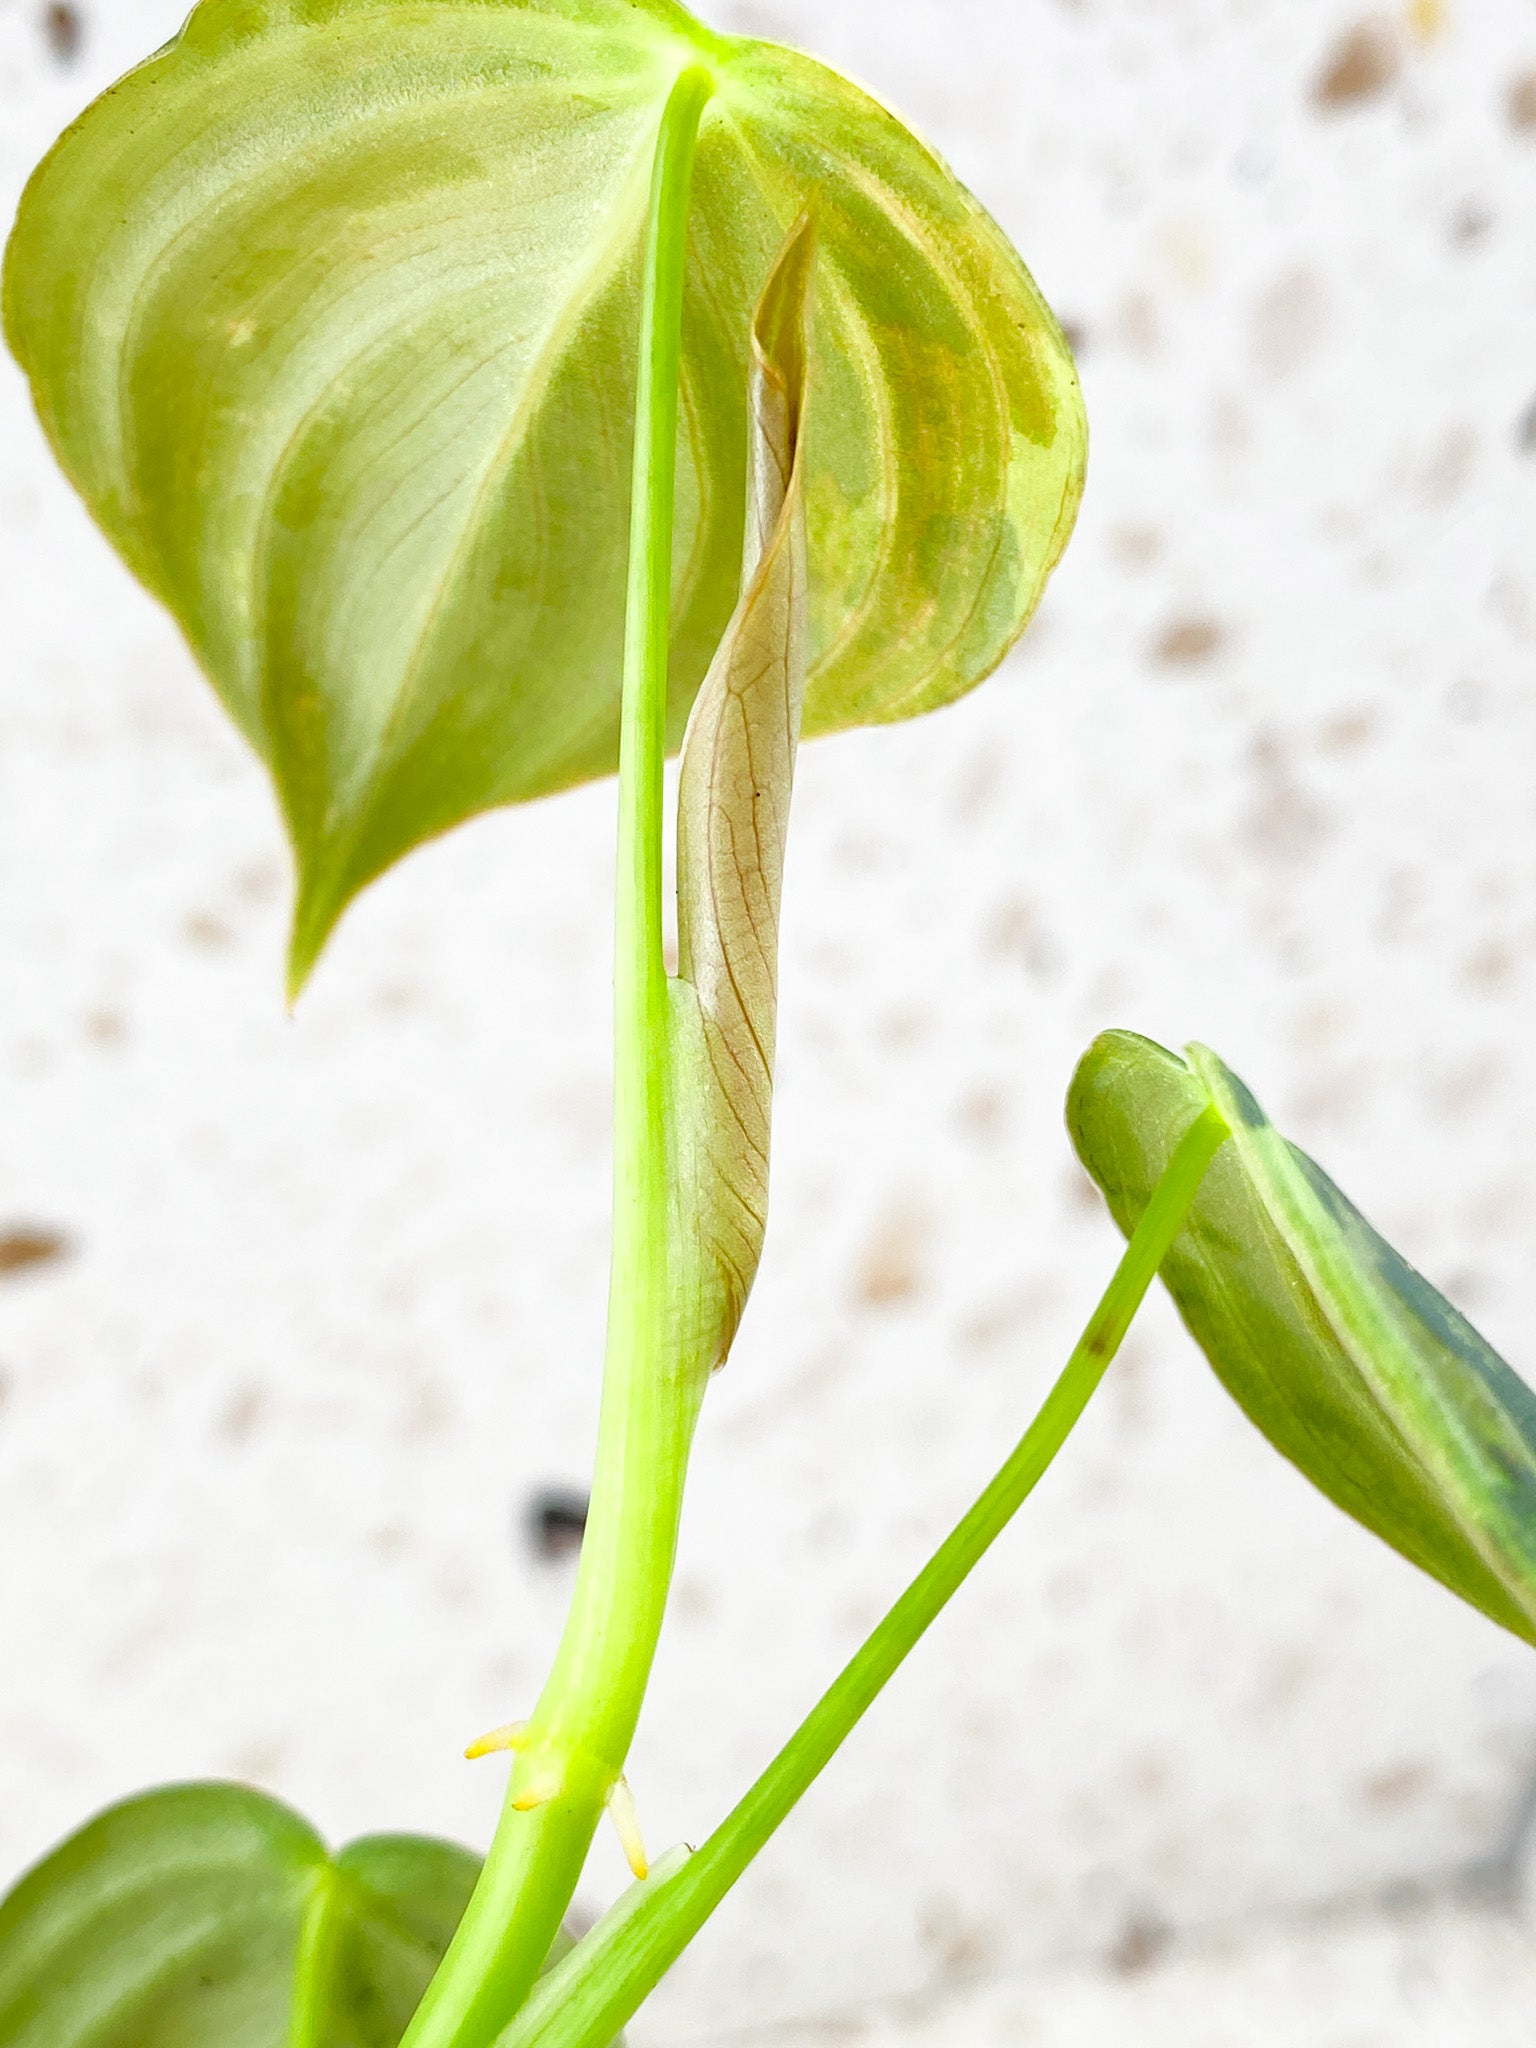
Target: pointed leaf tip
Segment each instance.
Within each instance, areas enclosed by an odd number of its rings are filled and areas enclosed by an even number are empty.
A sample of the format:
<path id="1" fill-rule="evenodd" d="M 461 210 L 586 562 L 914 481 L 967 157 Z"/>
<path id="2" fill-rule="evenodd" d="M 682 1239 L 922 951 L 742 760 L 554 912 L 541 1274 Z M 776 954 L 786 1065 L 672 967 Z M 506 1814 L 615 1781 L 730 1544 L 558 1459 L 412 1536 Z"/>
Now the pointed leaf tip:
<path id="1" fill-rule="evenodd" d="M 1315 1162 L 1279 1134 L 1247 1086 L 1207 1049 L 1193 1046 L 1184 1061 L 1134 1033 L 1111 1032 L 1098 1039 L 1081 1062 L 1068 1097 L 1068 1123 L 1076 1150 L 1128 1235 L 1181 1135 L 1202 1109 L 1213 1101 L 1231 1130 L 1161 1271 L 1181 1313 L 1223 1384 L 1271 1442 L 1337 1505 L 1502 1626 L 1536 1643 L 1536 1395 L 1465 1319 L 1381 1237 Z"/>

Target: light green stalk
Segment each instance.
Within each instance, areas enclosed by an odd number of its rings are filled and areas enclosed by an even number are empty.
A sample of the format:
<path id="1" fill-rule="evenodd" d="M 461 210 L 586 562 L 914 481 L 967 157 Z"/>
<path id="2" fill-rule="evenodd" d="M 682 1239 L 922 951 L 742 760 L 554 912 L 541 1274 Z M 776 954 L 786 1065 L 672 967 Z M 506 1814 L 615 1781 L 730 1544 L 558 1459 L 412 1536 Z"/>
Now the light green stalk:
<path id="1" fill-rule="evenodd" d="M 1166 1254 L 1177 1237 L 1210 1161 L 1230 1132 L 1213 1106 L 1200 1114 L 1179 1145 L 1130 1240 L 1116 1273 L 1055 1387 L 1019 1444 L 980 1498 L 859 1650 L 776 1759 L 696 1855 L 674 1874 L 633 1895 L 547 1978 L 497 2045 L 507 2048 L 604 2048 L 694 1936 L 837 1750 L 900 1664 L 1013 1516 L 1053 1460 L 1105 1373 Z"/>
<path id="2" fill-rule="evenodd" d="M 293 1997 L 286 2048 L 320 2048 L 326 2037 L 336 1932 L 338 1875 L 334 1865 L 328 1862 L 315 1871 L 302 1925 L 295 1969 Z"/>
<path id="3" fill-rule="evenodd" d="M 518 1746 L 507 1802 L 480 1881 L 454 1941 L 405 2036 L 401 2048 L 486 2048 L 527 1997 L 559 1929 L 608 1795 L 624 1766 L 655 1653 L 673 1566 L 688 1453 L 707 1374 L 678 1354 L 672 1248 L 674 1191 L 671 1034 L 662 924 L 663 795 L 673 515 L 683 282 L 690 183 L 699 123 L 713 86 L 708 72 L 694 67 L 677 79 L 661 123 L 652 185 L 640 349 L 621 747 L 616 935 L 615 1186 L 608 1345 L 591 1507 L 570 1614 L 552 1673 Z"/>

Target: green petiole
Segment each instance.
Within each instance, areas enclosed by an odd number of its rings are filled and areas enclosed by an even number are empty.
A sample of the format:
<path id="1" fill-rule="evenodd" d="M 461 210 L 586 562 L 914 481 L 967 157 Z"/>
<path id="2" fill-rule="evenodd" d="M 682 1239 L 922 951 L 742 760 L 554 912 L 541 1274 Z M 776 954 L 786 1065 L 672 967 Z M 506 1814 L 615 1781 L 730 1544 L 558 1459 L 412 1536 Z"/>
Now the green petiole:
<path id="1" fill-rule="evenodd" d="M 1150 1200 L 1101 1301 L 1043 1407 L 996 1477 L 853 1658 L 767 1770 L 705 1844 L 684 1866 L 631 1899 L 547 1976 L 496 2046 L 506 2048 L 604 2048 L 675 1961 L 827 1763 L 1047 1470 L 1095 1392 L 1183 1223 L 1212 1159 L 1230 1131 L 1214 1105 L 1202 1111 L 1181 1141 Z"/>
<path id="2" fill-rule="evenodd" d="M 400 2048 L 486 2048 L 525 2000 L 555 1940 L 609 1795 L 622 1772 L 651 1669 L 671 1578 L 686 1468 L 705 1378 L 678 1365 L 671 1246 L 674 1198 L 671 1033 L 662 933 L 663 779 L 683 283 L 690 185 L 699 124 L 714 82 L 696 66 L 678 77 L 660 123 L 651 189 L 638 380 L 620 773 L 615 965 L 616 1018 L 614 1216 L 607 1356 L 590 1513 L 570 1612 L 552 1673 L 518 1744 L 507 1801 L 480 1880 L 455 1938 L 404 2037 Z"/>
<path id="3" fill-rule="evenodd" d="M 326 1865 L 315 1873 L 313 1888 L 303 1919 L 295 1967 L 293 2001 L 286 2048 L 320 2048 L 327 2030 L 328 1999 L 336 1929 L 336 1895 L 338 1880 L 334 1866 Z"/>

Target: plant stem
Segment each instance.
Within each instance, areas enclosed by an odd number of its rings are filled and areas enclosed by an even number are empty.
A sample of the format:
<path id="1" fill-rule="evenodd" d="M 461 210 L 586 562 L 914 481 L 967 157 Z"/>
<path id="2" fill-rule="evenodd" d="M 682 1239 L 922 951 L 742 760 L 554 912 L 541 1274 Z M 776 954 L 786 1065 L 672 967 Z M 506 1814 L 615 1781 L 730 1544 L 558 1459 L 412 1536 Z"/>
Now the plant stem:
<path id="1" fill-rule="evenodd" d="M 1052 1462 L 1104 1375 L 1169 1248 L 1179 1232 L 1206 1171 L 1229 1130 L 1214 1107 L 1208 1107 L 1185 1134 L 1144 1212 L 1112 1280 L 1061 1376 L 1029 1429 L 990 1485 L 860 1649 L 767 1770 L 701 1849 L 676 1874 L 622 1902 L 609 1932 L 602 1923 L 543 1983 L 497 2048 L 605 2048 L 700 1928 L 837 1750 L 900 1664 L 991 1545 Z"/>
<path id="2" fill-rule="evenodd" d="M 334 1865 L 327 1863 L 316 1870 L 301 1930 L 286 2048 L 319 2048 L 329 2030 L 327 2002 L 334 1957 L 337 1893 L 340 1877 Z"/>
<path id="3" fill-rule="evenodd" d="M 621 730 L 615 968 L 615 1179 L 608 1341 L 592 1498 L 572 1604 L 553 1670 L 519 1746 L 504 1811 L 476 1891 L 448 1953 L 402 2041 L 401 2048 L 486 2048 L 520 2007 L 545 1961 L 581 1872 L 608 1791 L 623 1769 L 654 1657 L 673 1566 L 687 1458 L 704 1383 L 676 1365 L 671 1247 L 674 1190 L 668 982 L 662 947 L 663 804 L 678 391 L 689 194 L 699 124 L 713 85 L 709 72 L 696 66 L 677 78 L 660 124 L 651 189 L 640 340 Z"/>

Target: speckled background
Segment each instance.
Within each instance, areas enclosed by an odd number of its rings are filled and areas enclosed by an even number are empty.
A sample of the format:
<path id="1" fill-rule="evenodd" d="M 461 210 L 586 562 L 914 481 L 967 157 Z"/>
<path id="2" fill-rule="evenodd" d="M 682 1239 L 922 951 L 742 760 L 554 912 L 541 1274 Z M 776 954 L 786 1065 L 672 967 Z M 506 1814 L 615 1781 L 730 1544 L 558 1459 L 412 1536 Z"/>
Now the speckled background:
<path id="1" fill-rule="evenodd" d="M 1096 442 L 1080 535 L 1020 653 L 978 696 L 917 726 L 819 744 L 804 755 L 788 881 L 775 1213 L 758 1296 L 702 1426 L 676 1599 L 630 1777 L 654 1842 L 706 1833 L 1004 1452 L 1053 1374 L 1115 1257 L 1116 1236 L 1069 1158 L 1059 1106 L 1075 1055 L 1107 1023 L 1216 1044 L 1384 1228 L 1529 1373 L 1536 1373 L 1536 566 L 1536 11 L 1524 0 L 1422 0 L 1373 14 L 1335 0 L 721 0 L 715 22 L 810 45 L 909 114 L 1014 235 L 1078 343 Z M 334 1836 L 395 1825 L 487 1838 L 502 1771 L 457 1760 L 465 1738 L 530 1704 L 557 1631 L 571 1571 L 528 1541 L 529 1502 L 585 1476 L 605 1289 L 610 789 L 484 820 L 413 859 L 350 917 L 295 1022 L 279 1001 L 287 863 L 269 796 L 157 608 L 127 580 L 49 465 L 15 371 L 0 373 L 0 1257 L 0 1869 L 16 1871 L 103 1801 L 165 1777 L 232 1772 L 294 1800 Z M 1227 1403 L 1162 1303 L 1155 1303 L 1059 1469 L 634 2031 L 642 2048 L 813 2019 L 821 2041 L 1377 2045 L 1526 2040 L 1536 1961 L 1497 1909 L 1536 1764 L 1536 1662 L 1312 1497 Z M 177 25 L 180 0 L 0 0 L 0 182 L 7 196 L 70 114 Z M 605 1840 L 586 1889 L 599 1906 L 623 1874 Z"/>

